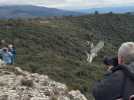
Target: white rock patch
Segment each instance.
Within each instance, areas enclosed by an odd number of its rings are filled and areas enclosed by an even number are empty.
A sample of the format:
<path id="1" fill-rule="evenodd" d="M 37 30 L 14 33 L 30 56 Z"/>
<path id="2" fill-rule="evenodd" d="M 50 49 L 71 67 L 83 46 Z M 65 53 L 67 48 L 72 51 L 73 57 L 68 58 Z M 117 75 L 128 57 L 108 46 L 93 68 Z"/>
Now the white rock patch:
<path id="1" fill-rule="evenodd" d="M 25 71 L 24 71 L 18 67 L 6 66 L 1 66 L 0 69 L 0 100 L 87 100 L 86 98 L 79 90 L 75 91 L 73 90 L 69 92 L 67 87 L 66 85 L 52 80 L 46 75 L 41 75 L 37 73 L 32 73 Z"/>

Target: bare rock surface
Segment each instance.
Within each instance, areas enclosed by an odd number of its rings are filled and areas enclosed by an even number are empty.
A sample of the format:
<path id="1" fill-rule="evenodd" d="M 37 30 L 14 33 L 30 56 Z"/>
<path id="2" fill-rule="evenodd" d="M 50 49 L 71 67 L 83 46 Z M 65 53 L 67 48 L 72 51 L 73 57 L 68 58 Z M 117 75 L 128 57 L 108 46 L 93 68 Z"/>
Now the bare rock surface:
<path id="1" fill-rule="evenodd" d="M 10 66 L 5 66 L 0 65 L 0 100 L 87 100 L 85 96 L 78 90 L 74 91 L 76 90 L 69 91 L 66 85 L 55 81 L 51 79 L 46 75 L 41 75 L 37 73 L 32 73 L 25 71 L 18 67 Z"/>

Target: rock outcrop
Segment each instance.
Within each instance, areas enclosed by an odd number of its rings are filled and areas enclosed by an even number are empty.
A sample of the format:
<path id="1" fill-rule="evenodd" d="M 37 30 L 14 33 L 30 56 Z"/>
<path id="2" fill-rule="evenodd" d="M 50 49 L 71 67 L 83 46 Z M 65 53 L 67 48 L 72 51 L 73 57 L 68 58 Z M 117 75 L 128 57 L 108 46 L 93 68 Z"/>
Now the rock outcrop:
<path id="1" fill-rule="evenodd" d="M 87 100 L 85 96 L 78 90 L 74 91 L 75 90 L 69 91 L 66 85 L 55 81 L 51 79 L 46 75 L 41 75 L 37 73 L 32 73 L 25 71 L 24 71 L 18 67 L 8 66 L 1 66 L 0 69 L 0 100 Z"/>

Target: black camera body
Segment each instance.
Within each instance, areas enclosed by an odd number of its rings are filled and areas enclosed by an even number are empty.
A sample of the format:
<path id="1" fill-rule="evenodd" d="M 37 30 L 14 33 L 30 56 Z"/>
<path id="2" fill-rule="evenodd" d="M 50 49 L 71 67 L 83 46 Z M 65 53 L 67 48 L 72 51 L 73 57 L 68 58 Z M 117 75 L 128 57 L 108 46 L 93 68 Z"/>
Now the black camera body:
<path id="1" fill-rule="evenodd" d="M 105 57 L 103 61 L 104 64 L 107 65 L 117 66 L 118 64 L 118 58 L 116 57 Z"/>

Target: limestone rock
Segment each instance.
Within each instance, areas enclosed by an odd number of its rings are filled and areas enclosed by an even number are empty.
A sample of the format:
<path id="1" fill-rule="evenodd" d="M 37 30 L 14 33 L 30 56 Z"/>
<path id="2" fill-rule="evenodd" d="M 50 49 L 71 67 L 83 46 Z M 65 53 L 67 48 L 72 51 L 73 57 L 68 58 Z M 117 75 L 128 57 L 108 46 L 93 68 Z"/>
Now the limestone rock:
<path id="1" fill-rule="evenodd" d="M 87 100 L 85 96 L 79 91 L 78 90 L 76 91 L 73 90 L 69 92 L 67 87 L 66 85 L 55 81 L 51 79 L 46 75 L 41 75 L 37 73 L 32 73 L 25 71 L 24 71 L 20 68 L 19 67 L 7 66 L 0 65 L 0 100 Z"/>
<path id="2" fill-rule="evenodd" d="M 69 92 L 69 94 L 72 100 L 87 100 L 85 96 L 82 94 L 81 93 L 79 90 L 75 91 L 73 90 Z"/>

